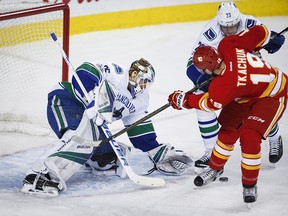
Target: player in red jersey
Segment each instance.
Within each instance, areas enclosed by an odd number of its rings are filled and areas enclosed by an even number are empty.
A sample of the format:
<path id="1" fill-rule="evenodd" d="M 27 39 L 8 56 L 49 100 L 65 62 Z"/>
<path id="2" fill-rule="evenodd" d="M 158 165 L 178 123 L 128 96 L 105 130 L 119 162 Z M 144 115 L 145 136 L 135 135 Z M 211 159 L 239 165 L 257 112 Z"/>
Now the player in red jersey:
<path id="1" fill-rule="evenodd" d="M 168 100 L 174 109 L 189 109 L 194 108 L 202 110 L 211 111 L 222 109 L 218 119 L 221 126 L 216 144 L 213 149 L 208 169 L 195 178 L 194 183 L 197 186 L 201 186 L 213 181 L 222 174 L 224 166 L 229 158 L 237 140 L 240 139 L 242 155 L 241 167 L 242 173 L 243 195 L 244 202 L 248 203 L 255 202 L 257 198 L 257 181 L 259 173 L 261 161 L 261 140 L 266 138 L 270 130 L 281 117 L 286 108 L 287 100 L 287 75 L 280 70 L 270 65 L 266 62 L 255 55 L 250 53 L 254 50 L 258 50 L 265 46 L 271 46 L 270 33 L 265 26 L 256 26 L 243 31 L 236 35 L 228 36 L 221 41 L 217 50 L 209 46 L 203 46 L 198 48 L 194 54 L 193 59 L 194 64 L 205 73 L 214 75 L 209 87 L 208 92 L 198 95 L 181 91 L 176 91 L 169 96 Z"/>

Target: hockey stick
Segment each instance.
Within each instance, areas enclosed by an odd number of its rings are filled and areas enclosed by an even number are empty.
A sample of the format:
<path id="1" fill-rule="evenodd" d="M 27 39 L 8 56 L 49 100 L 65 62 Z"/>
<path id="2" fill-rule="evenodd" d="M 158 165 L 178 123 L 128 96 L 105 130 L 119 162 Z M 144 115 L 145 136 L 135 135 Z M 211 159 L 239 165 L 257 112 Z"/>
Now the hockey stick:
<path id="1" fill-rule="evenodd" d="M 102 141 L 100 144 L 100 145 L 108 142 L 113 139 L 114 139 L 119 136 L 130 130 L 135 127 L 139 124 L 149 119 L 159 113 L 170 107 L 171 103 L 167 103 L 151 113 L 147 115 L 130 125 L 131 126 L 126 127 L 118 132 L 103 140 Z M 211 77 L 211 78 L 196 86 L 187 92 L 188 94 L 189 92 L 191 93 L 196 91 L 202 87 L 206 85 L 211 81 L 213 77 Z M 277 34 L 277 36 L 281 35 L 287 32 L 288 31 L 288 27 L 287 27 Z M 262 50 L 265 46 L 261 48 Z M 274 38 L 276 35 L 273 37 Z"/>
<path id="2" fill-rule="evenodd" d="M 277 36 L 281 35 L 287 32 L 288 31 L 288 27 L 286 27 L 286 28 L 282 30 L 282 31 L 277 34 Z"/>
<path id="3" fill-rule="evenodd" d="M 126 173 L 131 180 L 136 184 L 143 185 L 141 186 L 158 187 L 164 187 L 166 184 L 164 180 L 165 179 L 160 178 L 150 177 L 138 175 L 133 171 L 123 152 L 121 148 L 117 143 L 115 139 L 111 139 L 109 142 L 114 150 L 117 156 L 125 170 Z M 108 124 L 103 124 L 102 128 L 104 132 L 107 137 L 110 137 L 112 134 L 109 129 L 107 125 Z"/>
<path id="4" fill-rule="evenodd" d="M 121 135 L 135 127 L 139 124 L 147 120 L 171 106 L 171 105 L 172 104 L 168 103 L 164 105 L 152 112 L 135 122 L 127 127 L 126 127 L 118 132 L 103 140 L 102 141 L 100 144 L 100 145 L 106 143 L 115 138 Z M 196 86 L 187 92 L 188 93 L 192 93 L 198 90 L 209 83 L 212 79 L 214 77 L 212 77 L 207 80 Z"/>
<path id="5" fill-rule="evenodd" d="M 124 169 L 128 177 L 135 183 L 144 186 L 157 187 L 161 187 L 165 186 L 165 181 L 161 178 L 156 178 L 144 176 L 137 175 L 133 170 L 129 164 L 122 150 L 115 140 L 113 138 L 108 141 L 117 156 L 117 157 Z M 79 85 L 89 103 L 93 101 L 92 100 L 82 83 L 68 57 L 62 48 L 59 42 L 55 33 L 51 31 L 50 35 L 54 42 L 56 42 L 61 51 L 62 55 L 65 60 L 67 64 L 72 70 L 73 74 Z M 101 127 L 106 136 L 109 137 L 111 136 L 111 132 L 106 124 L 104 124 Z M 76 138 L 76 140 L 80 138 L 80 137 L 75 137 L 74 139 Z M 97 141 L 96 143 L 95 141 L 95 145 L 98 145 Z M 86 140 L 82 139 L 83 143 Z M 90 142 L 89 145 L 94 144 Z M 100 144 L 101 145 L 102 141 Z"/>
<path id="6" fill-rule="evenodd" d="M 140 119 L 129 126 L 112 135 L 111 132 L 109 137 L 101 141 L 101 143 L 100 143 L 97 141 L 92 141 L 86 140 L 78 136 L 74 135 L 76 140 L 77 138 L 81 143 L 86 143 L 86 145 L 97 146 L 98 146 L 102 145 L 119 136 L 123 134 L 131 129 L 135 127 L 139 124 L 152 117 L 161 112 L 169 107 L 170 107 L 170 103 L 168 103 L 149 114 Z M 196 86 L 192 89 L 187 92 L 187 93 L 196 91 L 207 84 L 211 81 L 212 77 L 211 78 Z"/>
<path id="7" fill-rule="evenodd" d="M 122 149 L 114 139 L 110 141 L 119 152 L 121 152 L 121 162 L 123 161 L 126 165 L 124 169 L 131 180 L 135 183 L 143 186 L 160 187 L 165 186 L 165 182 L 163 179 L 159 178 L 153 178 L 145 176 L 137 175 L 132 169 L 124 154 L 122 154 Z M 72 140 L 78 143 L 83 145 L 95 147 L 99 146 L 100 142 L 101 141 L 94 141 L 88 140 L 76 135 L 73 135 Z M 102 127 L 104 133 L 107 137 L 111 136 L 111 133 L 109 129 L 106 124 Z"/>
<path id="8" fill-rule="evenodd" d="M 91 102 L 91 101 L 90 97 L 86 91 L 79 77 L 77 76 L 76 71 L 70 61 L 68 57 L 62 47 L 58 40 L 58 39 L 55 33 L 53 32 L 51 32 L 50 35 L 54 42 L 56 42 L 56 43 L 60 49 L 59 49 L 61 52 L 62 56 L 67 64 L 72 70 L 74 74 L 74 75 L 76 74 L 75 78 L 77 82 L 84 94 L 88 101 L 89 98 L 90 100 L 89 102 Z"/>
<path id="9" fill-rule="evenodd" d="M 168 103 L 164 105 L 151 113 L 135 122 L 129 126 L 112 135 L 109 138 L 102 140 L 103 141 L 99 144 L 103 144 L 110 141 L 110 140 L 115 138 L 121 135 L 135 127 L 139 124 L 149 119 L 157 114 L 170 107 L 170 103 Z M 187 92 L 188 93 L 192 93 L 196 91 L 202 87 L 206 85 L 211 81 L 213 77 L 211 77 L 211 78 L 196 86 Z M 277 36 L 281 35 L 287 32 L 288 31 L 288 27 L 287 27 L 277 34 Z M 262 50 L 265 46 L 261 48 Z M 276 36 L 275 34 L 273 38 Z"/>

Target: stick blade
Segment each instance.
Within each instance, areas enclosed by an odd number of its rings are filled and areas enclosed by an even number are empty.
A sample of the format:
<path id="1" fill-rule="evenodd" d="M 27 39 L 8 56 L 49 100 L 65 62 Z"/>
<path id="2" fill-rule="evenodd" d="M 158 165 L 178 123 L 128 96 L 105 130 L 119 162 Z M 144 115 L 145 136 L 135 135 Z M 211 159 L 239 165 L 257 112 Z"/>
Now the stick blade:
<path id="1" fill-rule="evenodd" d="M 139 176 L 138 174 L 137 178 L 134 178 L 130 176 L 130 178 L 134 183 L 142 186 L 153 187 L 165 187 L 166 185 L 165 181 L 163 180 L 165 179 L 159 178 L 143 176 Z"/>
<path id="2" fill-rule="evenodd" d="M 166 185 L 164 179 L 160 178 L 144 176 L 136 174 L 131 168 L 132 167 L 126 167 L 126 172 L 129 177 L 134 183 L 142 186 L 151 187 L 165 187 Z"/>

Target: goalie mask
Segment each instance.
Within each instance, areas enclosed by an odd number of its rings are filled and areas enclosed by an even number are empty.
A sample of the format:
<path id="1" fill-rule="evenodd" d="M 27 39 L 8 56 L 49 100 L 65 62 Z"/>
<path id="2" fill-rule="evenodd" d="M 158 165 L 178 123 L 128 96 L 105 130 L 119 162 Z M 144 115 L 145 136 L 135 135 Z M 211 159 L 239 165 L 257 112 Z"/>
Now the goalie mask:
<path id="1" fill-rule="evenodd" d="M 212 72 L 219 67 L 222 61 L 222 57 L 221 56 L 218 52 L 217 50 L 210 46 L 201 46 L 195 50 L 195 52 L 193 56 L 193 62 L 195 66 L 201 70 L 201 72 L 205 73 L 206 68 L 207 69 Z"/>
<path id="2" fill-rule="evenodd" d="M 222 32 L 224 35 L 225 36 L 236 34 L 240 23 L 241 15 L 239 10 L 236 5 L 232 2 L 224 2 L 219 5 L 217 15 L 217 20 L 220 26 L 220 28 Z"/>
<path id="3" fill-rule="evenodd" d="M 147 89 L 153 84 L 155 76 L 155 72 L 154 69 L 150 63 L 146 60 L 142 58 L 138 60 L 137 60 L 132 63 L 130 68 L 129 71 L 129 79 L 131 95 L 132 94 L 134 98 L 136 94 L 141 93 L 146 89 Z"/>

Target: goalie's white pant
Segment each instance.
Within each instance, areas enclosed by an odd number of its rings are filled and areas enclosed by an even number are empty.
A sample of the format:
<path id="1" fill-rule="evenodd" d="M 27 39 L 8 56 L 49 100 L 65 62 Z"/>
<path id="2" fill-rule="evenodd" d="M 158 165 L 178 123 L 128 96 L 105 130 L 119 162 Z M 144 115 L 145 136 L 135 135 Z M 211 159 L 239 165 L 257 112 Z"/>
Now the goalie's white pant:
<path id="1" fill-rule="evenodd" d="M 217 114 L 214 112 L 208 112 L 196 109 L 195 111 L 196 111 L 198 123 L 199 128 L 201 136 L 202 137 L 206 152 L 207 151 L 211 151 L 215 145 L 218 137 L 219 127 L 218 121 L 217 118 Z"/>

